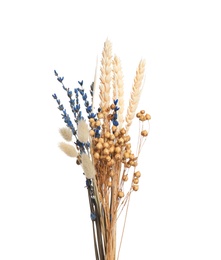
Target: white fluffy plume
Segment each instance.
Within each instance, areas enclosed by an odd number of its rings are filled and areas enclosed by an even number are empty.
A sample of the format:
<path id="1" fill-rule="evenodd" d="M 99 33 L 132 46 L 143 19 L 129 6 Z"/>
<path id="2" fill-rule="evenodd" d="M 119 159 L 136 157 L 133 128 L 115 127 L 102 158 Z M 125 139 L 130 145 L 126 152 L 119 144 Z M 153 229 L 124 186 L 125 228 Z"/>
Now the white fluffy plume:
<path id="1" fill-rule="evenodd" d="M 85 174 L 88 179 L 93 179 L 95 176 L 95 171 L 94 166 L 91 160 L 87 154 L 83 153 L 81 156 L 82 162 L 82 167 Z"/>
<path id="2" fill-rule="evenodd" d="M 78 137 L 79 141 L 84 143 L 88 141 L 89 135 L 89 129 L 87 124 L 85 120 L 81 120 L 78 122 L 77 129 Z"/>
<path id="3" fill-rule="evenodd" d="M 66 143 L 64 142 L 60 142 L 59 144 L 59 148 L 67 155 L 70 157 L 77 157 L 78 153 L 74 146 Z"/>
<path id="4" fill-rule="evenodd" d="M 69 142 L 70 141 L 72 140 L 72 132 L 70 128 L 67 127 L 63 127 L 59 129 L 59 131 L 61 135 L 65 140 Z"/>

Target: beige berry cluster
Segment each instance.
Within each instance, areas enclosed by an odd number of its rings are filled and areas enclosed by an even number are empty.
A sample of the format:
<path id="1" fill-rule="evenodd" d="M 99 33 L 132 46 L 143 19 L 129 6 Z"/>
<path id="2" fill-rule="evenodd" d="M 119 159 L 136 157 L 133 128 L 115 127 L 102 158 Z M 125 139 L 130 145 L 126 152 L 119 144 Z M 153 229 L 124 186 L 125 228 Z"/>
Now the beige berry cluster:
<path id="1" fill-rule="evenodd" d="M 139 184 L 138 186 L 139 180 L 139 179 L 141 176 L 141 175 L 140 171 L 136 171 L 134 174 L 133 179 L 133 183 L 132 187 L 134 191 L 137 191 L 139 188 Z"/>
<path id="2" fill-rule="evenodd" d="M 140 121 L 144 121 L 152 119 L 151 118 L 151 116 L 149 114 L 145 113 L 145 110 L 142 110 L 136 114 L 136 117 L 139 118 Z"/>
<path id="3" fill-rule="evenodd" d="M 92 153 L 93 161 L 97 174 L 98 183 L 99 183 L 101 187 L 104 183 L 107 188 L 112 187 L 112 182 L 115 175 L 117 174 L 119 179 L 119 177 L 122 166 L 126 169 L 134 166 L 134 171 L 138 164 L 137 160 L 138 158 L 132 153 L 131 149 L 130 136 L 126 132 L 124 128 L 119 129 L 119 127 L 114 125 L 110 127 L 115 111 L 114 112 L 115 106 L 113 103 L 105 112 L 99 112 L 97 115 L 97 119 L 91 118 L 89 120 L 90 125 L 91 129 L 90 131 L 90 135 L 92 139 L 92 144 L 91 148 Z M 132 190 L 137 191 L 139 187 L 138 185 L 140 176 L 142 175 L 137 170 L 134 174 L 132 181 Z M 150 114 L 145 114 L 145 110 L 142 110 L 136 115 L 142 122 L 150 119 Z M 96 138 L 94 129 L 100 125 L 102 130 L 100 138 Z M 124 173 L 121 179 L 125 183 L 128 179 L 128 175 Z M 144 138 L 148 135 L 148 131 L 142 129 L 141 134 Z M 124 197 L 124 193 L 121 189 L 118 192 L 118 197 L 120 198 Z"/>
<path id="4" fill-rule="evenodd" d="M 142 110 L 136 114 L 136 117 L 142 122 L 146 121 L 151 119 L 151 116 L 149 114 L 145 113 L 145 110 Z M 144 137 L 148 136 L 148 131 L 146 130 L 142 130 L 141 133 L 142 136 Z"/>

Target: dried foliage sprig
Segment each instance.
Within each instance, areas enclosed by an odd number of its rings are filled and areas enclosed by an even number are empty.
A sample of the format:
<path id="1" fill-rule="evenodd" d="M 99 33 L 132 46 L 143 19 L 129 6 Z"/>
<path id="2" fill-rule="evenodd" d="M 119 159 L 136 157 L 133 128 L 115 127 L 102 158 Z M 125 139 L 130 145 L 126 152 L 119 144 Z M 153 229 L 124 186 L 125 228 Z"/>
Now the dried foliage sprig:
<path id="1" fill-rule="evenodd" d="M 62 151 L 71 157 L 75 157 L 77 165 L 81 165 L 85 176 L 91 217 L 96 260 L 111 260 L 118 259 L 122 240 L 122 237 L 118 247 L 116 242 L 117 226 L 117 221 L 126 207 L 125 221 L 121 231 L 123 236 L 129 203 L 131 194 L 139 189 L 139 181 L 142 174 L 137 170 L 140 153 L 149 131 L 146 127 L 146 123 L 152 118 L 143 110 L 136 113 L 141 92 L 145 68 L 145 61 L 141 60 L 137 69 L 126 115 L 124 121 L 124 99 L 123 76 L 119 58 L 115 55 L 112 59 L 112 45 L 108 39 L 104 44 L 104 48 L 102 53 L 100 83 L 99 92 L 100 103 L 97 109 L 94 108 L 94 87 L 96 84 L 92 83 L 89 90 L 90 99 L 83 85 L 83 81 L 78 82 L 79 86 L 72 91 L 64 86 L 63 82 L 64 78 L 59 76 L 55 70 L 55 75 L 67 94 L 72 114 L 72 120 L 56 94 L 52 95 L 58 104 L 58 108 L 62 113 L 62 117 L 67 127 L 59 129 L 61 136 L 68 142 L 73 142 L 73 145 L 62 141 L 59 145 Z M 130 140 L 129 129 L 135 117 L 135 113 L 140 125 L 138 135 L 137 150 L 135 154 L 132 151 Z M 130 181 L 128 189 L 125 184 Z"/>

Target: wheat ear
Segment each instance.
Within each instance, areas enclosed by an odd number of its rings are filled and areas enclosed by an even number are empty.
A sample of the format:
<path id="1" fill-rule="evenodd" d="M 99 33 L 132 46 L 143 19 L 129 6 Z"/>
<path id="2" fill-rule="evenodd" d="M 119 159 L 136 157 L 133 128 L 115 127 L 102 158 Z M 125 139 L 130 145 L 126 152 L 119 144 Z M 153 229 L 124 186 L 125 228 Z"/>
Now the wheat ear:
<path id="1" fill-rule="evenodd" d="M 115 55 L 113 62 L 113 75 L 114 73 L 113 81 L 113 99 L 117 99 L 118 97 L 118 105 L 120 108 L 118 115 L 118 117 L 119 127 L 121 128 L 123 124 L 124 119 L 123 115 L 124 111 L 124 91 L 123 80 L 123 76 L 120 59 L 116 56 Z"/>
<path id="2" fill-rule="evenodd" d="M 110 102 L 110 92 L 111 84 L 112 60 L 112 47 L 111 42 L 107 39 L 104 44 L 104 48 L 102 54 L 101 66 L 100 87 L 100 106 L 103 111 L 106 111 L 107 108 L 109 108 Z"/>
<path id="3" fill-rule="evenodd" d="M 95 107 L 94 108 L 95 104 L 95 96 L 97 95 L 95 95 L 97 87 L 97 81 L 98 67 L 98 55 L 96 59 L 96 64 L 94 78 L 93 94 L 92 103 L 92 111 L 94 111 Z"/>
<path id="4" fill-rule="evenodd" d="M 139 102 L 141 90 L 142 82 L 144 77 L 145 67 L 145 60 L 141 60 L 136 71 L 136 75 L 134 81 L 134 82 L 131 93 L 129 104 L 127 111 L 126 120 L 126 132 L 128 132 L 130 127 L 132 123 L 133 118 L 134 118 L 137 107 Z"/>
<path id="5" fill-rule="evenodd" d="M 116 100 L 118 97 L 117 88 L 118 90 L 117 77 L 117 69 L 118 71 L 117 64 L 117 57 L 115 56 L 113 60 L 113 100 Z"/>

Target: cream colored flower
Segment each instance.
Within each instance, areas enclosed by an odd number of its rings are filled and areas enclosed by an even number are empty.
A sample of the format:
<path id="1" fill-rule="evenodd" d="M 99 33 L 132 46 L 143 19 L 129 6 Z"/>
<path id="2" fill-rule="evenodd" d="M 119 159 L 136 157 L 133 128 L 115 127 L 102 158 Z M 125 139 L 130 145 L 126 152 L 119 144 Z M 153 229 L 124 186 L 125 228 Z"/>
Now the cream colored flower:
<path id="1" fill-rule="evenodd" d="M 72 139 L 72 133 L 71 129 L 67 127 L 62 127 L 64 128 L 60 128 L 59 131 L 62 137 L 67 141 L 71 141 Z"/>
<path id="2" fill-rule="evenodd" d="M 77 151 L 73 145 L 68 144 L 64 142 L 60 142 L 59 144 L 59 148 L 67 155 L 70 157 L 77 157 L 78 154 Z"/>
<path id="3" fill-rule="evenodd" d="M 91 160 L 87 154 L 83 153 L 81 156 L 82 162 L 82 167 L 85 174 L 88 179 L 91 179 L 95 177 L 95 171 L 94 166 Z"/>
<path id="4" fill-rule="evenodd" d="M 77 129 L 78 137 L 79 141 L 84 143 L 88 141 L 89 135 L 89 129 L 87 123 L 86 124 L 85 120 L 80 120 L 78 123 Z"/>

